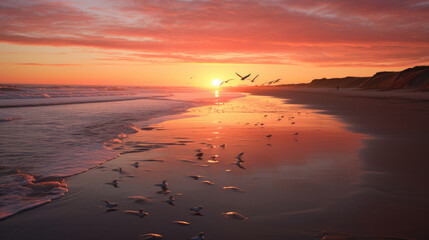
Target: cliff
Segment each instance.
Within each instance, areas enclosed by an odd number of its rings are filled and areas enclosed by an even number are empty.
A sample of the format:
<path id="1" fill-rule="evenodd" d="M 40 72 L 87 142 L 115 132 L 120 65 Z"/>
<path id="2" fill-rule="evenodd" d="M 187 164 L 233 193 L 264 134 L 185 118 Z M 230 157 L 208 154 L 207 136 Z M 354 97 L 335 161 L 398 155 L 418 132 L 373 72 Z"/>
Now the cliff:
<path id="1" fill-rule="evenodd" d="M 374 89 L 386 90 L 401 89 L 413 89 L 421 91 L 429 91 L 429 66 L 418 66 L 398 72 L 381 72 L 377 73 L 371 77 L 353 77 L 337 78 L 325 79 L 327 78 L 319 79 L 313 79 L 306 87 L 330 87 L 335 88 L 338 86 L 341 88 L 351 88 Z"/>

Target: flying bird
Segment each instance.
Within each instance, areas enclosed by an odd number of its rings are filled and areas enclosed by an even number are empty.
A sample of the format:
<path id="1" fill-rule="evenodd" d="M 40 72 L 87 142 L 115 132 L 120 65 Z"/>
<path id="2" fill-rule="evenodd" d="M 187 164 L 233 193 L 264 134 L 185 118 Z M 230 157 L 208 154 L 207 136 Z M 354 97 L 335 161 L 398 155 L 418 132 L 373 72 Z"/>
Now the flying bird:
<path id="1" fill-rule="evenodd" d="M 224 84 L 229 83 L 227 82 L 231 81 L 235 79 L 229 79 L 224 81 L 223 81 L 218 85 L 222 86 Z"/>
<path id="2" fill-rule="evenodd" d="M 249 80 L 253 83 L 255 80 L 259 75 L 259 74 L 251 80 Z"/>
<path id="3" fill-rule="evenodd" d="M 248 78 L 251 74 L 249 73 L 248 75 L 244 76 L 244 77 L 239 74 L 236 72 L 236 74 L 240 77 L 242 81 Z"/>

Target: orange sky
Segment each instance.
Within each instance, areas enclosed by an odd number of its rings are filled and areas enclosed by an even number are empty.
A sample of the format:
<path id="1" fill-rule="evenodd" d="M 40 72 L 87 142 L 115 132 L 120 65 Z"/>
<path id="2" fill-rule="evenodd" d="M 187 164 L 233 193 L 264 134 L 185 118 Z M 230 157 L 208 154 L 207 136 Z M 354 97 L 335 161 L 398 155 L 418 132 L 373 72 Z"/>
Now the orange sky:
<path id="1" fill-rule="evenodd" d="M 218 1 L 194 0 L 137 1 L 133 0 L 115 1 L 111 0 L 75 1 L 38 0 L 31 1 L 14 0 L 1 0 L 0 8 L 0 83 L 32 83 L 142 85 L 209 86 L 214 77 L 223 80 L 235 77 L 235 73 L 259 75 L 259 83 L 281 78 L 283 83 L 307 82 L 317 77 L 369 76 L 378 71 L 392 70 L 397 71 L 417 65 L 428 65 L 429 58 L 428 2 L 416 0 L 361 0 L 357 1 L 345 0 L 284 0 L 256 1 L 222 0 Z"/>

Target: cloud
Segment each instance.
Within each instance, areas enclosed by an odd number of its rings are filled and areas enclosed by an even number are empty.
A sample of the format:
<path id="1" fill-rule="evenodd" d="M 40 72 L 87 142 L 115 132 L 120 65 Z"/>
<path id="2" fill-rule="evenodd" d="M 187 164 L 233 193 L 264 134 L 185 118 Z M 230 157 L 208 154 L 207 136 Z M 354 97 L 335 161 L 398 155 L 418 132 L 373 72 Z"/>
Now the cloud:
<path id="1" fill-rule="evenodd" d="M 92 3 L 87 1 L 74 3 L 57 1 L 19 1 L 5 0 L 0 3 L 0 41 L 17 44 L 52 46 L 75 46 L 102 49 L 106 50 L 106 57 L 101 60 L 156 62 L 204 62 L 286 64 L 313 64 L 323 66 L 373 66 L 386 65 L 395 66 L 428 63 L 429 49 L 429 26 L 427 18 L 429 7 L 424 1 L 384 0 L 373 1 L 369 0 L 352 1 L 348 0 L 323 0 L 319 1 L 299 0 L 244 1 L 240 0 L 201 1 L 167 0 L 163 1 L 149 0 L 144 1 L 130 0 L 121 1 L 101 0 Z M 131 53 L 125 56 L 113 57 L 107 53 L 112 50 L 126 50 Z M 91 6 L 97 3 L 100 7 Z"/>

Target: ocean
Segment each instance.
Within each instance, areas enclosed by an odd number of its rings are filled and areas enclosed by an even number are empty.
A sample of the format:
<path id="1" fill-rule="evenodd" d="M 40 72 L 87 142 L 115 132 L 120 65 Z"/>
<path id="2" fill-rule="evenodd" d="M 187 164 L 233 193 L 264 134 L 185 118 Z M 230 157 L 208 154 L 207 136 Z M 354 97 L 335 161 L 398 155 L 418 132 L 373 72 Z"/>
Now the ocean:
<path id="1" fill-rule="evenodd" d="M 122 140 L 130 134 L 136 133 L 143 127 L 164 116 L 177 114 L 197 105 L 216 103 L 219 96 L 212 91 L 200 89 L 181 88 L 105 86 L 11 85 L 0 86 L 0 219 L 6 218 L 18 212 L 41 205 L 64 195 L 67 191 L 66 177 L 81 173 L 99 165 L 118 156 Z M 225 98 L 238 96 L 231 93 Z"/>

